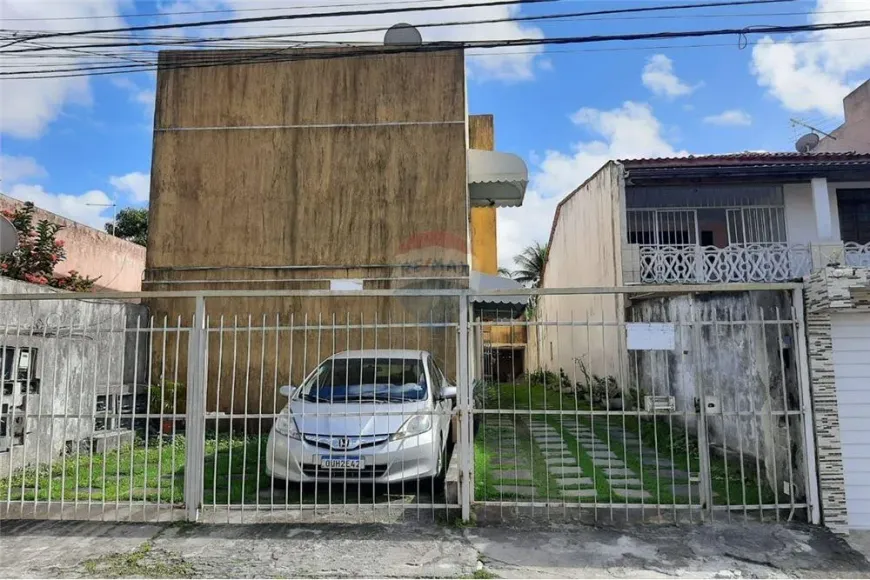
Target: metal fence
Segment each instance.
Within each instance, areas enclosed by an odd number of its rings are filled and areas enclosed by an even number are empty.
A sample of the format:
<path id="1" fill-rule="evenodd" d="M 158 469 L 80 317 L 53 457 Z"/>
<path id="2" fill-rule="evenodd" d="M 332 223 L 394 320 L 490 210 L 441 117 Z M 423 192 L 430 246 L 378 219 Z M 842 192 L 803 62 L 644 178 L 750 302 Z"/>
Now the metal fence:
<path id="1" fill-rule="evenodd" d="M 0 297 L 3 379 L 0 455 L 0 516 L 154 521 L 178 519 L 224 522 L 288 520 L 377 521 L 481 515 L 618 519 L 796 518 L 818 522 L 815 464 L 800 289 L 785 285 L 728 286 L 745 292 L 715 293 L 723 288 L 642 287 L 524 291 L 510 299 L 529 301 L 526 311 L 492 317 L 480 307 L 481 301 L 507 299 L 504 292 L 476 294 L 467 290 L 283 291 L 202 291 L 99 295 L 8 295 Z"/>

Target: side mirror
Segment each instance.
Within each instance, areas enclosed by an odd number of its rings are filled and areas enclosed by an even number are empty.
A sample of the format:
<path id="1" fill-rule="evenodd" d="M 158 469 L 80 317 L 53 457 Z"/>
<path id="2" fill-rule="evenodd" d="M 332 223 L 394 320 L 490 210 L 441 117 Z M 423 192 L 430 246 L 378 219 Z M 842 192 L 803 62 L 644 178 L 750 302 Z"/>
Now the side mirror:
<path id="1" fill-rule="evenodd" d="M 448 386 L 441 389 L 441 397 L 444 399 L 457 399 L 457 387 L 453 386 Z"/>
<path id="2" fill-rule="evenodd" d="M 292 395 L 294 388 L 292 385 L 284 385 L 279 388 L 279 393 L 284 396 L 286 397 L 290 397 Z"/>

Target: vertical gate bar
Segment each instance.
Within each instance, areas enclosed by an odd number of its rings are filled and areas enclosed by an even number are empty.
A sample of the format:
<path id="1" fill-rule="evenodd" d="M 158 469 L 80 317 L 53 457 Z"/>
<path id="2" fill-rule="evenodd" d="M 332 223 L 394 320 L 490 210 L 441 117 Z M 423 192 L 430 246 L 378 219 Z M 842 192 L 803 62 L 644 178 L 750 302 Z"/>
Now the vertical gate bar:
<path id="1" fill-rule="evenodd" d="M 762 333 L 761 348 L 763 359 L 763 367 L 770 378 L 771 363 L 768 351 L 768 323 L 763 309 L 759 307 L 758 312 L 760 328 Z M 777 507 L 774 510 L 774 515 L 775 521 L 780 522 L 780 516 L 778 507 L 780 502 L 779 493 L 779 481 L 776 463 L 776 451 L 775 444 L 772 451 L 773 459 L 773 467 L 771 471 L 773 476 L 773 486 L 774 503 Z M 763 389 L 764 393 L 764 405 L 767 410 L 767 421 L 769 425 L 775 425 L 776 423 L 773 407 L 773 399 L 771 395 L 772 386 Z M 758 502 L 761 504 L 765 503 L 762 493 L 759 493 Z M 749 319 L 745 324 L 749 330 L 754 323 Z M 762 440 L 761 449 L 762 453 L 764 452 L 765 442 Z M 765 457 L 765 475 L 767 472 L 767 462 Z"/>
<path id="2" fill-rule="evenodd" d="M 795 332 L 796 354 L 799 372 L 799 398 L 804 432 L 803 445 L 805 454 L 806 494 L 810 523 L 817 524 L 821 523 L 819 496 L 813 416 L 808 359 L 808 352 L 806 340 L 804 294 L 803 288 L 794 288 L 793 293 L 793 305 L 796 324 Z"/>
<path id="3" fill-rule="evenodd" d="M 197 521 L 202 499 L 204 482 L 203 472 L 205 433 L 205 419 L 204 406 L 206 382 L 205 378 L 206 370 L 207 337 L 205 329 L 205 298 L 198 295 L 195 299 L 195 311 L 191 326 L 188 344 L 188 353 L 186 427 L 186 461 L 184 498 L 188 521 Z"/>
<path id="4" fill-rule="evenodd" d="M 458 380 L 459 384 L 458 397 L 460 421 L 460 497 L 462 522 L 469 522 L 471 515 L 471 493 L 470 484 L 472 447 L 471 449 L 470 400 L 469 349 L 469 308 L 470 296 L 464 291 L 460 294 L 459 315 L 459 359 Z"/>
<path id="5" fill-rule="evenodd" d="M 67 455 L 72 454 L 74 449 L 66 450 L 66 445 L 67 435 L 69 431 L 69 421 L 68 412 L 70 391 L 72 386 L 71 373 L 71 355 L 66 357 L 66 388 L 64 388 L 63 417 L 63 440 L 61 472 L 60 516 L 61 520 L 65 518 L 64 507 L 65 509 L 66 483 L 66 463 Z M 79 444 L 79 425 L 76 421 L 76 427 L 73 432 L 72 444 L 77 447 Z M 68 340 L 72 349 L 72 332 L 75 325 L 71 320 L 68 335 Z M 12 426 L 11 421 L 7 430 L 7 437 Z M 12 455 L 10 447 L 10 461 Z M 57 339 L 60 340 L 60 334 Z"/>
<path id="6" fill-rule="evenodd" d="M 161 495 L 163 443 L 164 438 L 162 433 L 164 420 L 163 415 L 166 408 L 166 393 L 165 389 L 166 377 L 166 351 L 168 335 L 168 316 L 164 314 L 164 319 L 162 333 L 162 339 L 160 369 L 160 406 L 161 418 L 160 425 L 161 433 L 158 444 L 157 489 L 158 502 L 157 515 L 159 520 L 159 499 Z M 173 415 L 171 433 L 172 441 L 174 443 L 175 435 L 175 417 Z M 146 480 L 143 486 L 146 490 L 148 489 L 147 474 L 146 472 Z M 174 404 L 171 411 L 174 415 L 176 409 Z M 172 399 L 176 399 L 175 394 Z"/>
<path id="7" fill-rule="evenodd" d="M 243 388 L 244 394 L 242 413 L 242 440 L 241 483 L 241 494 L 240 499 L 241 503 L 240 518 L 240 523 L 244 523 L 244 514 L 246 502 L 246 493 L 250 488 L 247 481 L 248 434 L 250 386 L 250 379 L 252 348 L 252 312 L 247 314 L 245 375 Z"/>
<path id="8" fill-rule="evenodd" d="M 274 432 L 272 430 L 279 410 L 277 405 L 280 385 L 278 379 L 278 373 L 280 357 L 280 352 L 279 345 L 281 328 L 280 313 L 276 313 L 275 318 L 275 341 L 274 364 L 274 371 L 272 393 L 272 403 L 270 432 Z M 274 507 L 276 492 L 275 483 L 274 468 L 269 481 L 271 500 L 270 511 L 274 513 Z M 273 467 L 274 465 L 275 450 L 273 444 L 271 458 Z M 291 382 L 288 377 L 288 384 Z M 267 440 L 267 450 L 268 448 L 268 438 Z M 286 501 L 284 506 L 286 509 Z"/>
<path id="9" fill-rule="evenodd" d="M 257 409 L 257 429 L 256 429 L 257 449 L 255 483 L 256 496 L 255 503 L 257 511 L 259 511 L 260 495 L 259 491 L 260 487 L 261 463 L 262 425 L 263 403 L 262 405 L 264 383 L 265 379 L 265 361 L 267 325 L 267 317 L 265 311 L 261 317 L 260 371 L 259 386 Z M 272 504 L 273 500 L 270 493 L 269 503 Z"/>
<path id="10" fill-rule="evenodd" d="M 795 496 L 794 474 L 792 466 L 792 459 L 791 424 L 792 418 L 789 412 L 789 406 L 786 385 L 786 371 L 783 350 L 784 345 L 782 325 L 786 323 L 781 317 L 780 309 L 777 305 L 776 312 L 778 345 L 780 368 L 780 381 L 782 392 L 782 400 L 785 423 L 787 450 L 786 457 L 788 464 L 788 495 L 791 509 L 789 514 L 788 521 L 793 519 L 795 508 Z"/>
<path id="11" fill-rule="evenodd" d="M 698 441 L 701 477 L 699 488 L 702 502 L 711 521 L 713 517 L 712 502 L 711 467 L 709 451 L 706 410 L 706 398 L 705 389 L 702 383 L 703 377 L 701 370 L 701 327 L 698 319 L 697 304 L 694 294 L 690 294 L 690 298 L 691 310 L 690 308 L 693 338 L 693 365 L 695 373 L 695 384 L 699 401 L 698 434 Z"/>
<path id="12" fill-rule="evenodd" d="M 213 517 L 216 512 L 217 492 L 218 454 L 220 445 L 219 436 L 220 431 L 221 397 L 220 399 L 221 392 L 223 369 L 223 355 L 224 333 L 225 329 L 224 320 L 224 314 L 221 314 L 219 320 L 218 355 L 215 405 L 214 440 L 214 450 L 212 472 L 213 483 L 212 490 L 211 506 Z M 178 358 L 178 354 L 176 351 L 175 362 L 176 376 L 177 378 Z M 176 349 L 180 339 L 180 332 L 177 331 Z M 175 472 L 174 455 L 173 457 L 173 473 Z M 173 479 L 173 499 L 174 497 L 174 477 Z M 180 326 L 180 320 L 177 326 Z"/>
<path id="13" fill-rule="evenodd" d="M 728 522 L 732 522 L 730 483 L 728 465 L 728 450 L 727 429 L 725 424 L 724 391 L 722 387 L 722 377 L 720 373 L 716 373 L 715 383 L 717 396 L 719 403 L 719 410 L 722 427 L 723 441 L 723 454 L 725 485 L 725 501 L 728 508 L 726 511 Z M 712 331 L 715 336 L 715 351 L 720 357 L 722 352 L 720 337 L 721 332 L 719 316 L 717 312 L 713 321 Z M 740 427 L 741 419 L 739 413 L 734 415 L 738 426 L 737 431 L 740 432 Z M 713 502 L 713 498 L 711 494 L 711 503 Z"/>

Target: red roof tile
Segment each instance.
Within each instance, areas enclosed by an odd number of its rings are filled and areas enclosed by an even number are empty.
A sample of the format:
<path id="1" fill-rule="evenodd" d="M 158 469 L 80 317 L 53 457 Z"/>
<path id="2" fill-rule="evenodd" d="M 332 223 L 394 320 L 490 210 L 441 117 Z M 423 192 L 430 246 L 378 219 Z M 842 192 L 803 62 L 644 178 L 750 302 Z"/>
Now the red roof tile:
<path id="1" fill-rule="evenodd" d="M 676 167 L 745 166 L 759 166 L 809 164 L 870 164 L 870 154 L 852 152 L 832 153 L 760 152 L 744 152 L 728 154 L 692 156 L 663 158 L 647 158 L 618 160 L 628 169 L 635 168 Z"/>

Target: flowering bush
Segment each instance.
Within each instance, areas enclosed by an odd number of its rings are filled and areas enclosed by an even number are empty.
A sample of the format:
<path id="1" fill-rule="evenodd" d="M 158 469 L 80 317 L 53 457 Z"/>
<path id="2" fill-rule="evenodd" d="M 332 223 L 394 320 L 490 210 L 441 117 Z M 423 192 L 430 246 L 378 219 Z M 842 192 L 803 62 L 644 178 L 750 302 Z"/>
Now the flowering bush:
<path id="1" fill-rule="evenodd" d="M 28 202 L 14 211 L 4 210 L 1 214 L 11 221 L 18 233 L 18 246 L 14 251 L 0 256 L 0 274 L 35 284 L 44 285 L 75 291 L 87 291 L 92 289 L 96 279 L 82 277 L 75 270 L 66 275 L 55 275 L 54 270 L 55 266 L 66 258 L 66 254 L 63 241 L 54 239 L 63 226 L 42 219 L 34 227 L 33 218 L 35 208 L 32 203 Z"/>

